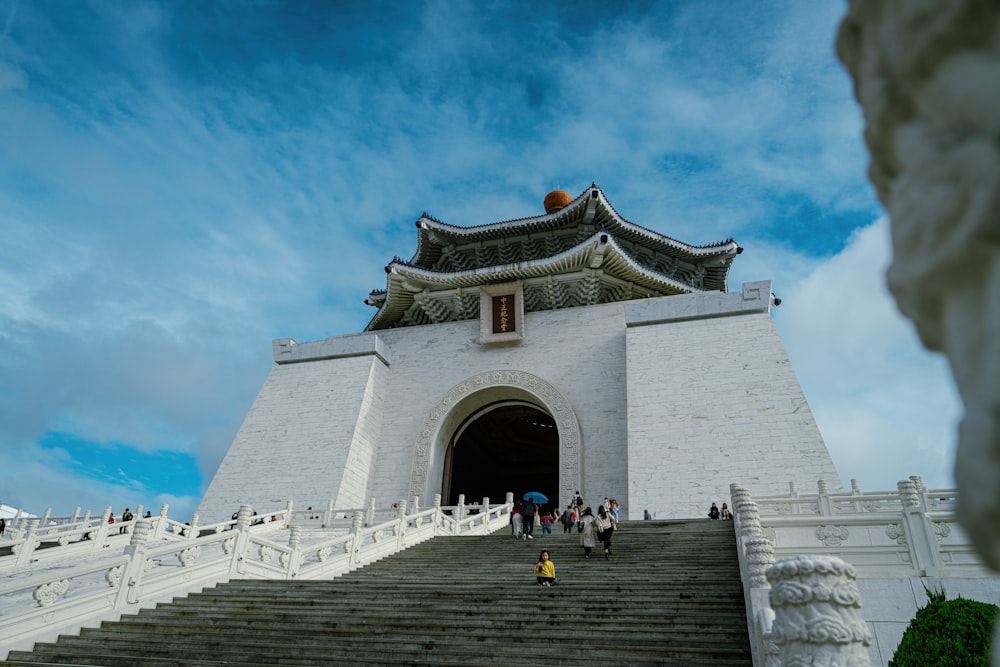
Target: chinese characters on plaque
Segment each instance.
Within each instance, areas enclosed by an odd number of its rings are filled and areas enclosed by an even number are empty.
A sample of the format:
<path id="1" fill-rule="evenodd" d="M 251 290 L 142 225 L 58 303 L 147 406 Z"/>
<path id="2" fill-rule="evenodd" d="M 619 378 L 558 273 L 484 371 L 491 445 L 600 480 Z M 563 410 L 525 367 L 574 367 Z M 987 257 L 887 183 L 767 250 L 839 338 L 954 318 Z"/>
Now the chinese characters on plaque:
<path id="1" fill-rule="evenodd" d="M 492 330 L 493 334 L 504 333 L 515 330 L 515 317 L 513 307 L 515 298 L 514 294 L 507 294 L 499 296 L 492 296 L 493 312 L 493 323 Z"/>
<path id="2" fill-rule="evenodd" d="M 521 342 L 524 336 L 524 302 L 523 285 L 519 280 L 500 284 L 486 285 L 480 287 L 480 344 Z"/>

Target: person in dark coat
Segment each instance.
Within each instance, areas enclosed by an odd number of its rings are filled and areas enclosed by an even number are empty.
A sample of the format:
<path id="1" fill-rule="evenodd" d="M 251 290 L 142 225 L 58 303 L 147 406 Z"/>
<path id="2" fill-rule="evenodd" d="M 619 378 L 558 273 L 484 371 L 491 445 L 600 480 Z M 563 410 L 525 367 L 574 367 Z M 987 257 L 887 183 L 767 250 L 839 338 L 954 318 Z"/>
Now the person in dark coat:
<path id="1" fill-rule="evenodd" d="M 523 532 L 525 539 L 533 539 L 533 530 L 536 507 L 533 499 L 523 501 L 522 512 Z"/>

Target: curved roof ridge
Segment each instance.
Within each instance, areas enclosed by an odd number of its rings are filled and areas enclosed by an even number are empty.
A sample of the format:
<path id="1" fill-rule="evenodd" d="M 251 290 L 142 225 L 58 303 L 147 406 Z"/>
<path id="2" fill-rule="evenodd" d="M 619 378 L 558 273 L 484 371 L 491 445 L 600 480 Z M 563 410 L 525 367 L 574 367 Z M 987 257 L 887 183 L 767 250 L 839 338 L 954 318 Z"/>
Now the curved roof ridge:
<path id="1" fill-rule="evenodd" d="M 701 292 L 716 291 L 707 289 L 703 287 L 697 287 L 668 276 L 660 272 L 643 265 L 638 262 L 623 248 L 619 245 L 614 237 L 609 235 L 608 242 L 616 251 L 629 265 L 634 270 L 646 276 L 688 291 L 695 292 Z"/>
<path id="2" fill-rule="evenodd" d="M 560 263 L 585 253 L 592 248 L 605 243 L 614 249 L 633 270 L 649 278 L 685 291 L 699 292 L 716 290 L 701 288 L 668 276 L 643 265 L 638 262 L 623 248 L 619 245 L 613 236 L 604 231 L 598 231 L 579 243 L 557 254 L 532 260 L 504 263 L 456 271 L 431 269 L 419 266 L 396 257 L 386 268 L 389 273 L 394 265 L 407 269 L 409 273 L 435 279 L 439 277 L 448 276 L 459 278 L 503 272 L 516 273 Z M 509 269 L 504 271 L 504 267 L 516 267 Z"/>
<path id="3" fill-rule="evenodd" d="M 447 275 L 462 276 L 486 273 L 499 267 L 520 265 L 526 268 L 530 268 L 560 261 L 580 252 L 595 241 L 595 237 L 599 236 L 604 232 L 597 232 L 579 243 L 565 250 L 550 256 L 535 259 L 489 265 L 475 268 L 456 271 L 432 269 L 420 266 L 409 261 L 403 260 L 397 256 L 386 268 L 387 272 L 395 265 L 403 266 L 427 275 Z"/>
<path id="4" fill-rule="evenodd" d="M 500 227 L 516 223 L 524 223 L 549 220 L 557 218 L 578 207 L 587 200 L 585 196 L 592 188 L 587 188 L 575 198 L 570 204 L 551 213 L 510 219 L 475 225 L 459 226 L 444 222 L 426 213 L 422 214 L 418 222 L 425 220 L 432 222 L 448 231 L 462 232 L 472 230 L 480 231 L 492 227 Z"/>
<path id="5" fill-rule="evenodd" d="M 654 241 L 665 239 L 675 244 L 682 249 L 691 251 L 715 249 L 719 249 L 736 242 L 731 238 L 714 244 L 702 245 L 692 245 L 630 221 L 618 212 L 602 190 L 596 186 L 592 188 L 597 191 L 599 200 L 605 205 L 612 216 L 621 226 L 646 236 Z"/>

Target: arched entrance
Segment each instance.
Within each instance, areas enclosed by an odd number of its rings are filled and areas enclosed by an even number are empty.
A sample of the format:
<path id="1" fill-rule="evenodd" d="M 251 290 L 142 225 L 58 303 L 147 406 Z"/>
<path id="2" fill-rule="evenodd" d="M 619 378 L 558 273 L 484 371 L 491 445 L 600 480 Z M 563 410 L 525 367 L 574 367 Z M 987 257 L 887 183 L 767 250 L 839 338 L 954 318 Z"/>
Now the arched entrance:
<path id="1" fill-rule="evenodd" d="M 476 502 L 487 496 L 493 501 L 502 501 L 507 491 L 513 491 L 516 498 L 526 491 L 540 491 L 551 499 L 544 509 L 553 509 L 559 501 L 559 434 L 553 417 L 534 405 L 518 401 L 507 401 L 488 405 L 469 417 L 456 432 L 448 446 L 442 479 L 442 498 L 447 505 L 457 504 L 459 495 L 464 494 L 467 503 Z"/>
<path id="2" fill-rule="evenodd" d="M 564 505 L 573 497 L 574 489 L 581 489 L 581 436 L 579 422 L 569 401 L 552 385 L 540 377 L 520 370 L 498 369 L 473 375 L 454 386 L 433 406 L 419 431 L 414 445 L 408 498 L 414 498 L 425 508 L 439 493 L 443 504 L 451 493 L 452 483 L 445 487 L 445 464 L 463 432 L 485 415 L 502 407 L 518 405 L 536 409 L 541 415 L 549 415 L 555 425 L 558 441 L 555 462 L 558 472 L 557 493 L 549 496 L 551 506 Z M 506 489 L 496 498 L 490 495 L 491 503 L 503 503 L 507 492 L 519 492 L 512 488 Z M 456 488 L 455 493 L 466 493 L 467 502 L 473 501 L 468 492 Z"/>

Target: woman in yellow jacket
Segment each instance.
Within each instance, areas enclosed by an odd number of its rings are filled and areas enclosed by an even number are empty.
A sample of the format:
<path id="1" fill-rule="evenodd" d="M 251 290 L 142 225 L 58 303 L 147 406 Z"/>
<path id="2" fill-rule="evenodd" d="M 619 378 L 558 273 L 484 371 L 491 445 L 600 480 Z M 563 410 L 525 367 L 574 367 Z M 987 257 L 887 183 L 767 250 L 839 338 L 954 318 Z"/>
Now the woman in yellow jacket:
<path id="1" fill-rule="evenodd" d="M 550 586 L 556 583 L 555 570 L 554 564 L 551 560 L 548 550 L 543 548 L 536 563 L 534 570 L 538 585 L 543 586 Z"/>

